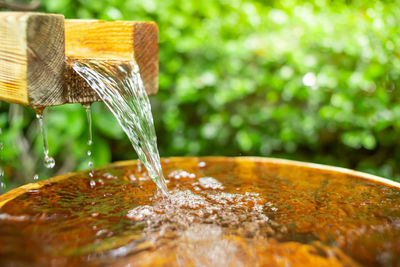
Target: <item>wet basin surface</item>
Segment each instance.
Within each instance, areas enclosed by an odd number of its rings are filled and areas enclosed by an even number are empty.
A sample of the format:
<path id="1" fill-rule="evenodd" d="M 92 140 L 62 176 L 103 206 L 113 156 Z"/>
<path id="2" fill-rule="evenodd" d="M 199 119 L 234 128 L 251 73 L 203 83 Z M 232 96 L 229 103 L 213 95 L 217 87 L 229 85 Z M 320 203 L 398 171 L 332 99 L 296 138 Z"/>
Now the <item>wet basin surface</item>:
<path id="1" fill-rule="evenodd" d="M 238 158 L 207 157 L 203 158 L 171 158 L 162 160 L 163 169 L 170 192 L 170 198 L 157 195 L 155 186 L 143 168 L 134 161 L 118 163 L 95 170 L 93 179 L 85 172 L 67 175 L 12 191 L 0 197 L 0 266 L 20 266 L 44 265 L 65 266 L 78 265 L 151 266 L 164 265 L 199 266 L 203 265 L 216 266 L 226 265 L 247 266 L 279 265 L 358 266 L 400 266 L 400 190 L 395 183 L 390 184 L 360 173 L 281 160 L 257 158 Z"/>

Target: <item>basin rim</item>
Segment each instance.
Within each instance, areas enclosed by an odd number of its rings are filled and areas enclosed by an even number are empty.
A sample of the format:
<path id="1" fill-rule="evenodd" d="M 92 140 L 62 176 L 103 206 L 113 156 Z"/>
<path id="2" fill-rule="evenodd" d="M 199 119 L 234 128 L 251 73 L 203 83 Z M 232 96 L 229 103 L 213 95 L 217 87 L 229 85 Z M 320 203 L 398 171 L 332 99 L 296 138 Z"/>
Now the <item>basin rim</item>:
<path id="1" fill-rule="evenodd" d="M 302 168 L 316 170 L 327 171 L 333 174 L 338 173 L 345 175 L 355 176 L 357 178 L 369 181 L 374 183 L 396 188 L 400 190 L 400 183 L 385 178 L 370 174 L 341 167 L 337 167 L 328 165 L 306 162 L 285 159 L 265 157 L 247 156 L 232 157 L 218 156 L 206 156 L 204 157 L 173 157 L 161 158 L 162 161 L 174 160 L 172 161 L 189 160 L 187 159 L 202 161 L 212 161 L 216 162 L 221 161 L 243 162 L 241 161 L 254 162 L 259 162 L 283 166 Z M 82 171 L 78 172 L 75 172 L 59 175 L 40 182 L 32 183 L 27 184 L 14 189 L 0 196 L 0 208 L 9 201 L 31 190 L 38 189 L 45 185 L 63 180 L 82 172 Z M 95 169 L 96 170 L 100 170 L 112 167 L 122 167 L 136 164 L 137 160 L 128 160 L 126 161 L 117 161 Z"/>

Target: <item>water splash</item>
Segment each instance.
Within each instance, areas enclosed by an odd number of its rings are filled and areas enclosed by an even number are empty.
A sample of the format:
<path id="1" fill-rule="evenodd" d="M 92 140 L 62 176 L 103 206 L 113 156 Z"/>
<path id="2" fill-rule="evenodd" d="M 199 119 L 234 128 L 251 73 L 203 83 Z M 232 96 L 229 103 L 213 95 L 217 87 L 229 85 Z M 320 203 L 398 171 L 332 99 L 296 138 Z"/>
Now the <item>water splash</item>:
<path id="1" fill-rule="evenodd" d="M 91 105 L 89 104 L 85 104 L 83 105 L 86 111 L 87 117 L 88 122 L 89 132 L 88 148 L 87 155 L 89 159 L 88 166 L 90 170 L 89 175 L 91 177 L 95 176 L 94 175 L 93 170 L 93 166 L 94 166 L 91 148 L 93 144 L 92 124 L 92 118 L 91 109 Z"/>
<path id="2" fill-rule="evenodd" d="M 112 62 L 98 61 L 86 61 L 75 61 L 73 67 L 76 72 L 88 82 L 90 86 L 94 89 L 117 119 L 119 123 L 129 138 L 140 159 L 143 163 L 152 179 L 165 196 L 167 193 L 167 187 L 162 173 L 155 132 L 153 118 L 151 112 L 151 106 L 149 100 L 139 73 L 139 68 L 137 64 L 133 62 L 125 62 L 116 64 Z"/>
<path id="3" fill-rule="evenodd" d="M 36 118 L 38 119 L 42 137 L 43 141 L 44 161 L 44 166 L 47 168 L 53 168 L 55 165 L 55 159 L 49 156 L 49 151 L 47 139 L 47 132 L 45 122 L 44 110 L 42 109 L 39 110 L 36 110 Z"/>

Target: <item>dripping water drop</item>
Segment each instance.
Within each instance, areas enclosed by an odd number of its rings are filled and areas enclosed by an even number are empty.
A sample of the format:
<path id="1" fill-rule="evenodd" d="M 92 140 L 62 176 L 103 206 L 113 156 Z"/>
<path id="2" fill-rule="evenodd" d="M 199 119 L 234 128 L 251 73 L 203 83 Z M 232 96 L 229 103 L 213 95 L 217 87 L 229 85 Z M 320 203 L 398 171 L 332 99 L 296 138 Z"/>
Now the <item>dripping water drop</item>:
<path id="1" fill-rule="evenodd" d="M 55 161 L 52 157 L 48 157 L 48 156 L 44 158 L 44 164 L 46 168 L 53 168 L 55 165 Z"/>
<path id="2" fill-rule="evenodd" d="M 47 138 L 47 132 L 45 122 L 44 109 L 37 109 L 36 112 L 36 118 L 38 119 L 42 137 L 43 141 L 44 161 L 44 166 L 47 168 L 52 168 L 55 166 L 55 162 L 54 158 L 50 157 L 49 154 L 49 150 Z"/>
<path id="3" fill-rule="evenodd" d="M 94 165 L 92 156 L 92 152 L 90 148 L 92 146 L 93 142 L 92 126 L 92 122 L 91 105 L 88 103 L 82 105 L 85 107 L 88 123 L 89 133 L 89 139 L 87 143 L 89 148 L 88 147 L 87 155 L 89 158 L 88 166 L 90 170 L 89 175 L 91 177 L 93 177 L 93 165 Z"/>

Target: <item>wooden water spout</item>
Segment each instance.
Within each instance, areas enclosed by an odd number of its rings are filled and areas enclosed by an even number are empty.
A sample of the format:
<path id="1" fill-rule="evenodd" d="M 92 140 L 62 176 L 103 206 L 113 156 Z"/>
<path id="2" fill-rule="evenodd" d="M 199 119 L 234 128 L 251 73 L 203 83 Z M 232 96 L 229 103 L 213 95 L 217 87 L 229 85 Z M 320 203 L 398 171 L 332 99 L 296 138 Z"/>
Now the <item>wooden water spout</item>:
<path id="1" fill-rule="evenodd" d="M 30 106 L 35 108 L 59 105 L 67 103 L 88 103 L 101 100 L 85 81 L 74 72 L 71 65 L 75 60 L 100 60 L 120 62 L 135 60 L 139 66 L 141 75 L 146 91 L 150 94 L 155 94 L 158 89 L 158 26 L 153 22 L 119 21 L 79 20 L 64 19 L 63 15 L 22 12 L 0 12 L 0 100 Z"/>

